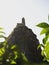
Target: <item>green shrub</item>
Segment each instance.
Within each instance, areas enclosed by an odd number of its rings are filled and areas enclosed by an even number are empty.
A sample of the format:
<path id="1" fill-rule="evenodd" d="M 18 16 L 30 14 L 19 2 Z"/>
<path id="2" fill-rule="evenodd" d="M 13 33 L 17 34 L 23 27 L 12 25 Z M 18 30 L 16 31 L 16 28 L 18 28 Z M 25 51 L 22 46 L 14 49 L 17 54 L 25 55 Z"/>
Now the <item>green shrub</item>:
<path id="1" fill-rule="evenodd" d="M 40 23 L 37 25 L 37 26 L 43 29 L 42 30 L 40 33 L 40 35 L 46 34 L 45 35 L 45 36 L 42 41 L 44 42 L 37 47 L 43 47 L 42 54 L 44 56 L 44 60 L 45 60 L 49 61 L 49 24 L 44 22 Z M 49 17 L 48 18 L 49 20 Z"/>

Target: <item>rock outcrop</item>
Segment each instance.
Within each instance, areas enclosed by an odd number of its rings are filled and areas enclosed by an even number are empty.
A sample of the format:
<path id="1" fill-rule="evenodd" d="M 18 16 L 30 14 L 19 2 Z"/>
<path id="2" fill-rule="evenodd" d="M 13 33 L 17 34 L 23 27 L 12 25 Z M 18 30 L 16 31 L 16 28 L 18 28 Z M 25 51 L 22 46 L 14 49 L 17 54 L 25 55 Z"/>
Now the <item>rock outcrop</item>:
<path id="1" fill-rule="evenodd" d="M 25 25 L 25 20 L 26 19 L 22 18 L 22 22 L 24 22 L 19 24 L 18 22 L 18 25 L 14 28 L 13 32 L 9 35 L 8 39 L 7 43 L 8 41 L 9 46 L 13 44 L 19 45 L 17 46 L 20 48 L 21 52 L 23 52 L 26 56 L 30 62 L 42 62 L 43 57 L 41 55 L 41 48 L 37 49 L 37 48 L 39 44 L 39 39 L 38 41 L 37 37 L 33 32 L 33 31 L 26 26 Z"/>

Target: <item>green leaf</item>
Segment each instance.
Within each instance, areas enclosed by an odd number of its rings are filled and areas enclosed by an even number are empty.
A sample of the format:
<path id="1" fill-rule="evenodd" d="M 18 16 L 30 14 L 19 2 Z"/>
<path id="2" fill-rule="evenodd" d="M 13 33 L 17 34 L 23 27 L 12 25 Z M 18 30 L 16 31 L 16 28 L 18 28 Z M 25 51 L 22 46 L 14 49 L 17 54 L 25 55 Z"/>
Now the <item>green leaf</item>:
<path id="1" fill-rule="evenodd" d="M 16 45 L 14 45 L 10 48 L 12 49 L 16 48 Z"/>
<path id="2" fill-rule="evenodd" d="M 49 60 L 49 42 L 47 42 L 45 46 L 45 49 L 44 50 L 46 54 L 47 59 Z"/>
<path id="3" fill-rule="evenodd" d="M 13 59 L 11 62 L 11 64 L 15 64 L 13 65 L 17 64 Z"/>
<path id="4" fill-rule="evenodd" d="M 23 60 L 27 62 L 28 62 L 28 60 L 24 53 L 22 53 Z"/>
<path id="5" fill-rule="evenodd" d="M 5 34 L 5 32 L 1 31 L 0 32 L 1 33 Z"/>
<path id="6" fill-rule="evenodd" d="M 40 23 L 37 25 L 35 25 L 42 28 L 46 28 L 49 27 L 49 25 L 47 23 L 43 22 L 41 23 Z"/>
<path id="7" fill-rule="evenodd" d="M 49 28 L 43 28 L 41 32 L 40 31 L 40 35 L 45 34 L 48 32 L 49 32 Z"/>
<path id="8" fill-rule="evenodd" d="M 49 37 L 49 31 L 44 35 L 47 36 Z"/>
<path id="9" fill-rule="evenodd" d="M 5 51 L 4 47 L 3 46 L 0 50 L 0 56 L 3 55 L 3 54 Z"/>
<path id="10" fill-rule="evenodd" d="M 2 38 L 6 39 L 6 37 L 2 35 L 0 35 L 0 38 Z"/>
<path id="11" fill-rule="evenodd" d="M 42 47 L 44 47 L 44 45 L 43 44 L 39 44 L 37 48 L 38 49 Z"/>
<path id="12" fill-rule="evenodd" d="M 43 43 L 46 44 L 47 40 L 48 42 L 49 34 L 46 35 L 45 33 L 46 37 L 45 35 L 45 38 L 43 38 Z"/>
<path id="13" fill-rule="evenodd" d="M 4 28 L 0 27 L 0 31 L 1 30 Z"/>
<path id="14" fill-rule="evenodd" d="M 43 43 L 46 44 L 46 42 L 48 39 L 47 35 L 43 40 Z"/>
<path id="15" fill-rule="evenodd" d="M 42 50 L 41 55 L 44 56 L 44 50 Z"/>

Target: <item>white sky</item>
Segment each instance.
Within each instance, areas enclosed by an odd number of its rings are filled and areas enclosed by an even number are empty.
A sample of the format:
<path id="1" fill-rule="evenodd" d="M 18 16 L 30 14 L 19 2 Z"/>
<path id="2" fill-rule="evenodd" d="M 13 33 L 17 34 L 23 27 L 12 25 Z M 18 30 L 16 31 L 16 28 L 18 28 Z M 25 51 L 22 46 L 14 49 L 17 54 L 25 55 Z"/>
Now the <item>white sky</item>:
<path id="1" fill-rule="evenodd" d="M 48 18 L 47 20 L 49 12 L 49 0 L 0 0 L 0 26 L 5 28 L 4 29 L 4 30 L 7 36 L 8 36 L 13 29 L 19 21 L 20 22 L 21 22 L 21 18 L 24 17 L 25 17 L 26 21 L 26 25 L 34 31 L 34 32 L 40 40 L 41 42 L 41 36 L 39 36 L 39 34 L 40 28 L 37 28 L 36 25 L 41 22 L 45 21 L 48 22 Z"/>

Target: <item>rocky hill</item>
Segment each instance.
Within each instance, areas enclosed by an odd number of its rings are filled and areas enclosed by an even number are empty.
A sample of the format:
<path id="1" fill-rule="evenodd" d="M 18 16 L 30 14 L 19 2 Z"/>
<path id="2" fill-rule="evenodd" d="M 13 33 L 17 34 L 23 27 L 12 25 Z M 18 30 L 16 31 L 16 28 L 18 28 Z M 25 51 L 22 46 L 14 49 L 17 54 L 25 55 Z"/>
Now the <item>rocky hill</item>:
<path id="1" fill-rule="evenodd" d="M 25 25 L 25 20 L 26 19 L 22 18 L 22 23 L 18 23 L 16 27 L 15 27 L 13 31 L 9 36 L 7 41 L 9 45 L 15 44 L 18 45 L 19 49 L 20 47 L 21 52 L 23 52 L 26 56 L 30 62 L 42 62 L 43 57 L 41 55 L 41 48 L 37 49 L 37 48 L 39 44 L 39 40 L 37 38 L 36 34 L 34 34 L 34 32 L 26 26 Z"/>

